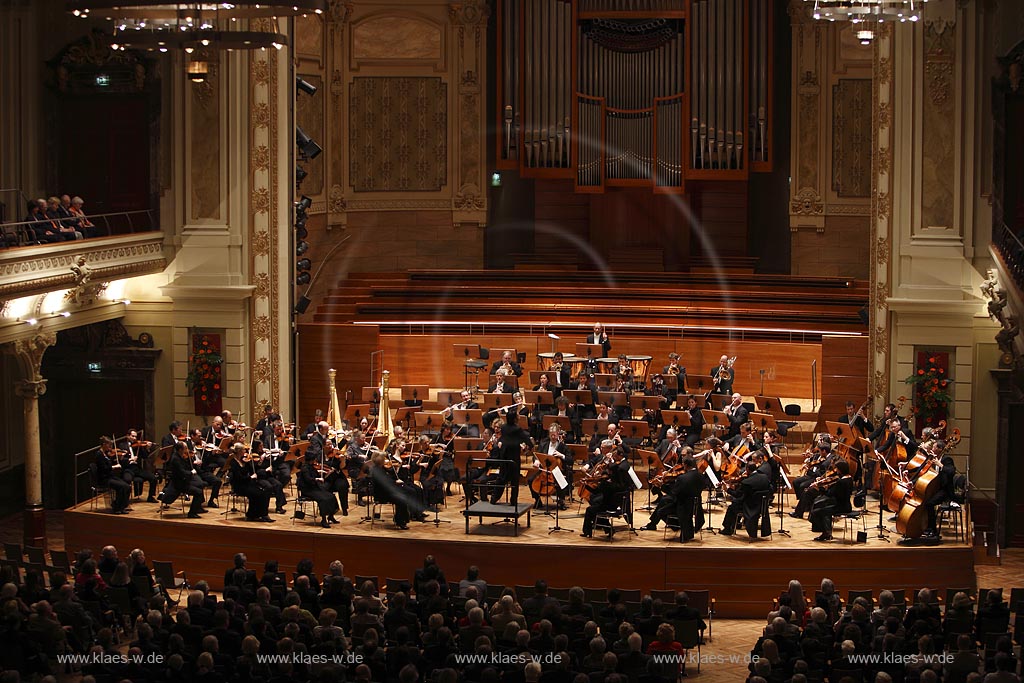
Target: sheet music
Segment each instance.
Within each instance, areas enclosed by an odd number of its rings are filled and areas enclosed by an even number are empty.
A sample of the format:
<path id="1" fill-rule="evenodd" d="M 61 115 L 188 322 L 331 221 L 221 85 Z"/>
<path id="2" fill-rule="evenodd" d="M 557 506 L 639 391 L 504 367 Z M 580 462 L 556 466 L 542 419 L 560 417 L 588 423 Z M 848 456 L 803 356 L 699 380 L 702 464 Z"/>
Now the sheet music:
<path id="1" fill-rule="evenodd" d="M 713 487 L 717 487 L 720 485 L 720 481 L 713 470 L 709 467 L 705 472 L 711 482 Z"/>
<path id="2" fill-rule="evenodd" d="M 629 476 L 631 479 L 636 489 L 642 489 L 642 484 L 636 473 L 631 466 L 628 471 Z"/>
<path id="3" fill-rule="evenodd" d="M 792 484 L 784 468 L 780 468 L 780 471 L 787 490 L 792 490 L 793 488 Z"/>
<path id="4" fill-rule="evenodd" d="M 560 490 L 568 487 L 569 483 L 559 467 L 556 466 L 551 472 Z"/>

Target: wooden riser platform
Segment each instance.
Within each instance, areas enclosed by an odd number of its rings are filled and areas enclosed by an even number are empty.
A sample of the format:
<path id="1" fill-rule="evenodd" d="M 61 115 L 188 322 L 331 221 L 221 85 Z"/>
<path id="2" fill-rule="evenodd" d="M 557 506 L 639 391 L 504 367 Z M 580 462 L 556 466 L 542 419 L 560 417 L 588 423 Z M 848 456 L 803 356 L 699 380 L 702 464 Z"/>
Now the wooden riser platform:
<path id="1" fill-rule="evenodd" d="M 605 537 L 581 538 L 582 512 L 573 507 L 561 516 L 560 524 L 568 531 L 548 534 L 553 518 L 534 512 L 531 525 L 513 539 L 511 525 L 472 524 L 472 533 L 466 536 L 458 495 L 452 495 L 439 517 L 451 524 L 413 523 L 407 532 L 394 528 L 389 505 L 384 508 L 384 521 L 359 523 L 366 509 L 353 506 L 341 523 L 325 531 L 308 520 L 293 523 L 288 515 L 274 515 L 274 524 L 248 523 L 238 512 L 225 517 L 222 510 L 212 510 L 197 521 L 183 518 L 180 505 L 158 516 L 157 505 L 135 502 L 131 515 L 108 515 L 105 500 L 94 513 L 88 501 L 65 511 L 65 547 L 70 551 L 113 544 L 123 553 L 140 546 L 151 559 L 172 560 L 176 569 L 186 569 L 191 583 L 203 578 L 218 590 L 235 552 L 246 551 L 251 567 L 260 569 L 267 559 L 277 559 L 289 574 L 301 558 L 311 558 L 318 572 L 325 572 L 331 560 L 341 559 L 348 575 L 410 578 L 426 554 L 434 554 L 450 579 L 459 580 L 466 567 L 476 563 L 486 581 L 508 585 L 529 584 L 541 577 L 551 585 L 653 589 L 710 589 L 722 617 L 763 618 L 773 598 L 794 578 L 801 580 L 810 595 L 824 576 L 833 579 L 843 595 L 850 589 L 907 588 L 958 588 L 975 586 L 973 548 L 948 538 L 939 546 L 907 547 L 874 539 L 877 514 L 867 520 L 868 544 L 844 544 L 841 526 L 837 526 L 833 543 L 815 543 L 808 522 L 784 518 L 792 539 L 778 534 L 769 539 L 749 540 L 744 532 L 730 538 L 707 533 L 684 546 L 660 532 L 617 532 L 611 543 Z M 715 507 L 711 521 L 720 526 L 724 509 Z M 636 525 L 647 523 L 649 513 L 636 511 Z M 637 508 L 646 502 L 646 492 L 636 496 Z M 773 528 L 778 529 L 779 515 L 772 515 Z"/>

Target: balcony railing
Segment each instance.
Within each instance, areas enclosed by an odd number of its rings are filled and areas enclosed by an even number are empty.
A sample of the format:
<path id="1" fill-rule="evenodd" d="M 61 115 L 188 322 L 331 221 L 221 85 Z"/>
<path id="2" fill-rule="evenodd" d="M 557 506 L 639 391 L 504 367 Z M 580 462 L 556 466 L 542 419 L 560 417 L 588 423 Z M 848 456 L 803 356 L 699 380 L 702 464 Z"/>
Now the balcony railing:
<path id="1" fill-rule="evenodd" d="M 161 230 L 151 209 L 132 211 L 116 212 L 84 216 L 95 226 L 96 237 L 141 233 Z M 33 243 L 30 237 L 29 229 L 37 227 L 42 223 L 40 220 L 0 223 L 0 246 L 8 247 L 29 245 Z"/>
<path id="2" fill-rule="evenodd" d="M 994 229 L 993 236 L 993 245 L 1003 258 L 1007 272 L 1013 280 L 1018 292 L 1024 292 L 1024 241 L 1007 226 L 1003 224 Z"/>

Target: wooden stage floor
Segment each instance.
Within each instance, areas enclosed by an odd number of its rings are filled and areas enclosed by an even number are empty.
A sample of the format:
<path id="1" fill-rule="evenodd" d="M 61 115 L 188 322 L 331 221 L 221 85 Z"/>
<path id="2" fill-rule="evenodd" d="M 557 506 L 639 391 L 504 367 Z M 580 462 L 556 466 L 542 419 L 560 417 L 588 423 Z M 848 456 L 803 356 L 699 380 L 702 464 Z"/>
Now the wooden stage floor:
<path id="1" fill-rule="evenodd" d="M 472 523 L 467 536 L 459 495 L 453 495 L 439 514 L 442 524 L 412 522 L 407 532 L 394 528 L 390 506 L 384 506 L 384 521 L 360 522 L 367 508 L 352 506 L 340 524 L 324 530 L 309 520 L 291 521 L 291 504 L 286 515 L 273 515 L 274 523 L 248 523 L 240 513 L 223 514 L 226 501 L 197 520 L 185 519 L 178 504 L 159 517 L 156 505 L 134 501 L 131 515 L 108 514 L 103 500 L 95 512 L 88 501 L 65 511 L 65 546 L 70 550 L 114 544 L 125 556 L 131 548 L 142 547 L 150 558 L 173 561 L 177 568 L 188 568 L 189 581 L 204 579 L 218 590 L 235 552 L 246 551 L 251 567 L 260 568 L 267 559 L 277 559 L 289 573 L 301 558 L 312 558 L 317 570 L 325 573 L 330 562 L 340 558 L 348 575 L 409 578 L 427 553 L 435 555 L 450 581 L 460 579 L 466 567 L 475 563 L 488 583 L 529 584 L 541 577 L 553 586 L 615 587 L 648 589 L 710 589 L 722 617 L 763 617 L 771 599 L 795 577 L 810 591 L 827 575 L 841 591 L 870 588 L 958 588 L 975 586 L 974 549 L 947 536 L 940 546 L 898 546 L 895 532 L 887 543 L 876 539 L 877 505 L 869 498 L 868 541 L 865 545 L 843 542 L 841 525 L 836 526 L 834 542 L 815 543 L 808 522 L 785 517 L 785 529 L 793 535 L 751 540 L 742 531 L 731 538 L 706 532 L 686 545 L 660 531 L 617 531 L 611 543 L 602 533 L 591 539 L 579 537 L 583 514 L 574 507 L 561 515 L 560 524 L 567 531 L 547 533 L 555 518 L 533 512 L 529 529 L 523 525 L 515 538 L 511 524 Z M 712 507 L 712 522 L 720 527 L 724 507 Z M 638 526 L 647 523 L 648 512 L 637 510 L 634 520 Z M 772 514 L 773 530 L 779 528 L 779 516 Z M 646 503 L 646 495 L 636 497 L 636 507 Z"/>

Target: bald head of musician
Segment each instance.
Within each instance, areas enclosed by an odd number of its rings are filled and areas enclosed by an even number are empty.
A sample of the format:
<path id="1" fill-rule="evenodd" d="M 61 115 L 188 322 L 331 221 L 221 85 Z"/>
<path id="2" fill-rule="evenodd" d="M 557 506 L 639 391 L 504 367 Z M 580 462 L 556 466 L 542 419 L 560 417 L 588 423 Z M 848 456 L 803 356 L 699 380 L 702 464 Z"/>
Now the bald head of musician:
<path id="1" fill-rule="evenodd" d="M 731 402 L 733 406 L 738 407 L 742 402 L 742 396 L 739 392 L 734 392 L 731 397 Z"/>
<path id="2" fill-rule="evenodd" d="M 728 357 L 726 354 L 722 354 L 720 358 L 720 367 L 723 367 L 727 366 L 728 361 Z"/>
<path id="3" fill-rule="evenodd" d="M 215 432 L 223 429 L 225 423 L 224 419 L 220 416 L 215 416 L 212 422 L 212 426 Z"/>
<path id="4" fill-rule="evenodd" d="M 600 322 L 595 322 L 593 329 L 593 333 L 597 341 L 596 343 L 603 341 L 602 337 L 606 338 L 605 330 L 603 324 Z"/>
<path id="5" fill-rule="evenodd" d="M 327 436 L 330 430 L 330 426 L 328 422 L 322 420 L 317 423 L 317 432 L 323 436 Z"/>

